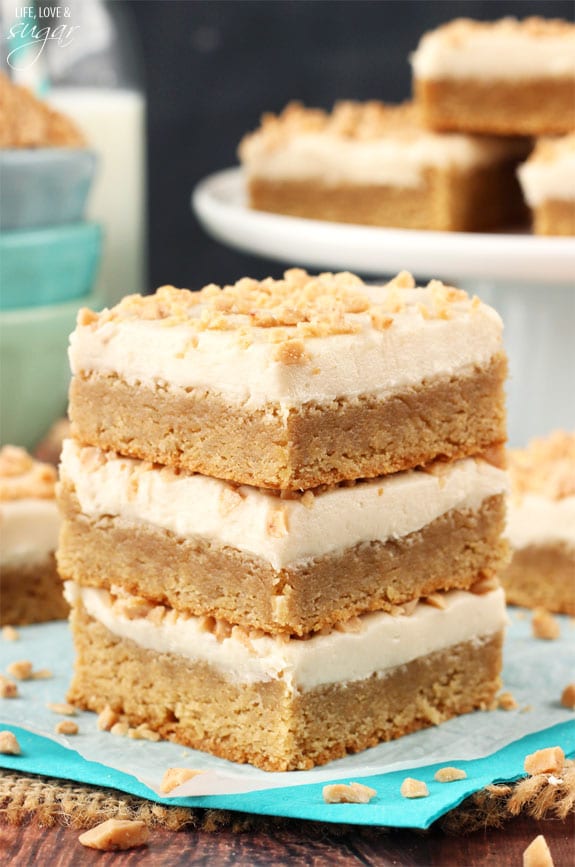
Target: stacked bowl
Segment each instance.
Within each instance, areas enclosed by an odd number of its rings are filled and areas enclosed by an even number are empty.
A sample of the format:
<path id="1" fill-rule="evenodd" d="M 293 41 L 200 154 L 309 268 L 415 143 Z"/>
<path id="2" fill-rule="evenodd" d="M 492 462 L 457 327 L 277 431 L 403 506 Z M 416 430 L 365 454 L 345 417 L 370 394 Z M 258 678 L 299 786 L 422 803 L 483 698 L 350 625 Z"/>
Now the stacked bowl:
<path id="1" fill-rule="evenodd" d="M 80 306 L 98 306 L 93 291 L 101 250 L 101 229 L 97 224 L 84 221 L 86 203 L 96 168 L 96 154 L 83 147 L 6 147 L 0 150 L 0 394 L 1 442 L 33 448 L 55 419 L 65 413 L 68 382 L 67 343 Z"/>

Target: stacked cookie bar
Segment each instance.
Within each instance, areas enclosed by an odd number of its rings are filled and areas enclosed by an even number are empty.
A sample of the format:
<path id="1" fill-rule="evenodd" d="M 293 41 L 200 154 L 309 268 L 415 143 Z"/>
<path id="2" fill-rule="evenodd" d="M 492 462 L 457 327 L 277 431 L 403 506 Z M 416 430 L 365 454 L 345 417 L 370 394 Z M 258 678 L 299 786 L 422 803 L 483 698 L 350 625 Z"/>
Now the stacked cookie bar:
<path id="1" fill-rule="evenodd" d="M 556 431 L 546 437 L 534 439 L 523 449 L 512 450 L 509 454 L 511 493 L 508 512 L 508 534 L 513 554 L 511 562 L 501 575 L 509 602 L 534 608 L 542 607 L 549 611 L 575 616 L 575 432 Z"/>
<path id="2" fill-rule="evenodd" d="M 0 449 L 0 625 L 21 625 L 66 617 L 68 612 L 56 567 L 55 554 L 60 526 L 60 518 L 55 497 L 56 471 L 53 466 L 36 460 L 20 447 L 8 445 Z"/>
<path id="3" fill-rule="evenodd" d="M 498 314 L 464 293 L 435 281 L 420 289 L 406 273 L 385 286 L 368 287 L 351 274 L 311 276 L 294 268 L 281 280 L 242 280 L 230 287 L 209 286 L 196 293 L 165 287 L 150 297 L 132 296 L 100 315 L 83 311 L 71 342 L 72 381 L 70 407 L 73 435 L 63 449 L 60 498 L 65 515 L 58 561 L 71 603 L 77 658 L 69 700 L 98 712 L 106 706 L 181 743 L 271 770 L 306 768 L 490 704 L 498 687 L 505 612 L 503 595 L 493 577 L 507 556 L 502 538 L 506 479 L 499 454 L 505 438 L 504 383 L 506 368 Z"/>
<path id="4" fill-rule="evenodd" d="M 412 58 L 415 95 L 424 123 L 435 131 L 497 135 L 504 137 L 525 135 L 537 137 L 536 149 L 519 171 L 524 198 L 532 211 L 534 233 L 545 235 L 575 235 L 575 195 L 573 168 L 575 117 L 575 26 L 574 22 L 533 17 L 522 20 L 508 17 L 495 22 L 485 22 L 457 19 L 425 34 Z"/>

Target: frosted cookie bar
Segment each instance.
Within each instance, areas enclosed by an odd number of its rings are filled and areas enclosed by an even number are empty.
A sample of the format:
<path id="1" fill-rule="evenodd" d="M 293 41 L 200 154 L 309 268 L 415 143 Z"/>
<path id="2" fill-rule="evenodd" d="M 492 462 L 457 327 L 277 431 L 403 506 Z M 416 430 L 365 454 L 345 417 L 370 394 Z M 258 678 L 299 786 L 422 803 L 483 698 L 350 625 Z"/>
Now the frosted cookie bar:
<path id="1" fill-rule="evenodd" d="M 370 287 L 351 274 L 323 274 L 316 278 L 294 268 L 280 280 L 243 280 L 222 289 L 212 285 L 196 293 L 165 286 L 152 296 L 131 296 L 99 314 L 82 310 L 69 348 L 73 377 L 70 395 L 71 434 L 84 444 L 238 483 L 290 491 L 387 474 L 429 463 L 438 458 L 453 459 L 477 455 L 505 441 L 504 381 L 506 370 L 501 321 L 495 311 L 463 292 L 433 280 L 426 288 L 415 288 L 411 275 L 403 274 L 385 286 Z"/>
<path id="2" fill-rule="evenodd" d="M 507 482 L 506 472 L 482 459 L 471 458 L 371 480 L 294 494 L 286 499 L 273 492 L 161 467 L 67 440 L 62 453 L 60 498 L 65 517 L 58 556 L 60 575 L 84 586 L 121 589 L 182 612 L 205 615 L 274 633 L 308 634 L 372 610 L 392 610 L 434 593 L 455 588 L 467 589 L 484 577 L 496 574 L 507 559 L 507 546 L 502 540 Z"/>
<path id="3" fill-rule="evenodd" d="M 528 160 L 519 168 L 518 173 L 525 200 L 532 210 L 535 233 L 543 235 L 575 235 L 575 132 L 562 137 L 540 139 Z"/>
<path id="4" fill-rule="evenodd" d="M 491 706 L 500 684 L 501 646 L 506 617 L 503 593 L 499 588 L 480 596 L 460 590 L 444 594 L 442 608 L 419 603 L 410 615 L 366 614 L 353 624 L 353 631 L 335 630 L 304 639 L 274 637 L 163 608 L 143 605 L 141 599 L 67 582 L 66 591 L 73 608 L 72 626 L 77 655 L 74 678 L 67 698 L 82 708 L 100 712 L 107 706 L 127 716 L 132 726 L 143 723 L 165 737 L 237 762 L 248 762 L 267 770 L 305 769 L 439 722 L 455 715 Z"/>
<path id="5" fill-rule="evenodd" d="M 67 617 L 68 607 L 63 597 L 61 582 L 57 573 L 54 554 L 57 546 L 60 526 L 60 518 L 55 499 L 56 471 L 52 466 L 35 461 L 25 450 L 14 446 L 4 446 L 0 451 L 0 625 L 19 625 Z"/>
<path id="6" fill-rule="evenodd" d="M 523 216 L 524 208 L 514 173 L 518 160 L 528 152 L 525 141 L 433 132 L 422 126 L 417 106 L 408 103 L 394 106 L 375 102 L 361 103 L 341 102 L 329 113 L 292 103 L 279 115 L 264 115 L 260 128 L 244 138 L 238 151 L 246 175 L 251 206 L 258 210 L 322 220 L 413 229 L 464 231 L 488 229 L 515 222 Z"/>
<path id="7" fill-rule="evenodd" d="M 509 504 L 508 533 L 513 552 L 512 564 L 501 574 L 509 602 L 530 607 L 542 607 L 549 611 L 575 615 L 575 434 L 558 431 L 547 437 L 533 440 L 525 449 L 511 450 L 509 460 L 512 494 Z"/>
<path id="8" fill-rule="evenodd" d="M 452 21 L 423 36 L 412 58 L 415 96 L 425 123 L 432 129 L 503 135 L 547 135 L 567 133 L 575 128 L 575 25 L 563 20 L 505 18 L 495 22 L 484 22 L 462 19 Z"/>

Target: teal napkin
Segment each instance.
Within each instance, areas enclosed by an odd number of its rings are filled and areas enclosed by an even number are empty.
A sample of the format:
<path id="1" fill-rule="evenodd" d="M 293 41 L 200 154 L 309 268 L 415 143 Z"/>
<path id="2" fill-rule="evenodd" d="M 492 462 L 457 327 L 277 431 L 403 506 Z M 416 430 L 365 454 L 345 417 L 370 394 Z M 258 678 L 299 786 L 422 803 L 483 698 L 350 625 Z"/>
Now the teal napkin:
<path id="1" fill-rule="evenodd" d="M 0 767 L 61 778 L 92 785 L 110 787 L 161 803 L 192 807 L 206 807 L 330 822 L 395 827 L 425 828 L 471 794 L 493 782 L 521 778 L 525 755 L 543 747 L 560 745 L 568 756 L 575 756 L 575 714 L 559 705 L 560 693 L 575 671 L 575 630 L 569 618 L 561 618 L 561 639 L 548 642 L 532 639 L 528 618 L 520 610 L 512 610 L 504 656 L 504 684 L 518 700 L 518 710 L 471 714 L 309 771 L 272 774 L 244 765 L 239 765 L 167 742 L 154 743 L 118 737 L 97 730 L 94 714 L 80 712 L 76 718 L 80 729 L 79 735 L 67 737 L 55 735 L 54 727 L 60 718 L 46 708 L 46 703 L 63 701 L 72 670 L 73 652 L 67 623 L 54 623 L 22 628 L 20 642 L 0 641 L 0 670 L 16 659 L 30 659 L 37 668 L 50 667 L 54 676 L 48 680 L 19 682 L 20 698 L 0 700 L 0 728 L 14 731 L 22 747 L 22 756 L 0 756 Z M 333 782 L 362 782 L 377 790 L 377 796 L 367 805 L 323 803 L 322 786 Z M 197 790 L 186 797 L 166 797 L 159 794 L 159 784 L 164 771 L 171 766 L 202 769 L 206 772 L 186 785 Z M 407 775 L 427 782 L 430 795 L 425 798 L 409 800 L 400 796 L 400 785 Z M 467 779 L 445 784 L 434 782 L 434 771 L 447 764 L 466 770 Z"/>

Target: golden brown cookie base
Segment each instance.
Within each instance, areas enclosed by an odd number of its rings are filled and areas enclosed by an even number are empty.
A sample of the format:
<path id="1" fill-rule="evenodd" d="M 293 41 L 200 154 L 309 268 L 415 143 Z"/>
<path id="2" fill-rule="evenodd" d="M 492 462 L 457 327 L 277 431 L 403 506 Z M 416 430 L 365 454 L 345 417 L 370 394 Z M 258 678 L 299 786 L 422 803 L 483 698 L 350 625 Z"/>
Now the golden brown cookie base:
<path id="1" fill-rule="evenodd" d="M 480 231 L 517 223 L 526 218 L 526 212 L 515 173 L 517 159 L 503 164 L 479 168 L 466 172 L 427 169 L 420 187 L 406 187 L 379 185 L 326 184 L 319 181 L 278 181 L 254 177 L 250 179 L 248 187 L 251 207 L 257 210 L 318 220 L 410 229 L 452 231 Z"/>
<path id="2" fill-rule="evenodd" d="M 503 494 L 486 499 L 478 510 L 453 510 L 402 539 L 361 544 L 276 571 L 268 562 L 239 550 L 197 540 L 187 540 L 150 525 L 123 522 L 112 516 L 93 520 L 80 513 L 77 499 L 69 487 L 62 490 L 62 505 L 66 514 L 58 554 L 60 572 L 64 580 L 71 579 L 82 585 L 109 589 L 113 585 L 167 607 L 197 615 L 207 615 L 274 634 L 283 632 L 304 635 L 369 611 L 388 610 L 404 602 L 444 590 L 467 589 L 482 576 L 497 573 L 507 559 L 507 544 L 499 537 L 504 528 L 505 506 Z"/>
<path id="3" fill-rule="evenodd" d="M 558 543 L 551 545 L 534 545 L 515 551 L 510 565 L 501 573 L 501 580 L 509 603 L 532 608 L 541 607 L 551 612 L 567 614 L 575 617 L 575 548 L 564 543 Z"/>
<path id="4" fill-rule="evenodd" d="M 535 233 L 540 235 L 575 236 L 575 201 L 571 200 L 549 200 L 544 202 L 533 210 L 534 226 Z"/>
<path id="5" fill-rule="evenodd" d="M 384 677 L 373 676 L 361 681 L 329 685 L 290 694 L 280 680 L 241 685 L 226 679 L 215 669 L 203 663 L 193 663 L 179 656 L 154 653 L 117 637 L 79 608 L 72 617 L 76 652 L 75 674 L 67 699 L 82 708 L 101 712 L 106 705 L 125 715 L 132 726 L 144 723 L 167 739 L 238 762 L 248 762 L 266 770 L 306 769 L 443 721 L 456 715 L 491 706 L 499 686 L 502 634 L 462 643 L 390 670 Z"/>
<path id="6" fill-rule="evenodd" d="M 0 580 L 0 625 L 22 625 L 68 618 L 69 607 L 63 596 L 62 584 L 56 568 L 55 558 L 52 553 L 45 561 L 34 565 L 4 566 L 1 571 Z"/>
<path id="7" fill-rule="evenodd" d="M 451 460 L 483 453 L 506 440 L 504 386 L 507 367 L 505 356 L 499 353 L 486 367 L 474 367 L 463 376 L 439 377 L 385 398 L 369 395 L 320 404 L 310 403 L 290 411 L 286 419 L 277 403 L 254 411 L 229 403 L 219 395 L 194 389 L 187 391 L 130 386 L 118 377 L 95 374 L 73 377 L 70 393 L 70 413 L 73 435 L 83 443 L 116 451 L 122 454 L 211 476 L 261 487 L 301 490 L 344 480 L 370 478 L 430 463 L 440 456 Z"/>
<path id="8" fill-rule="evenodd" d="M 415 97 L 422 113 L 422 121 L 433 130 L 522 136 L 555 135 L 571 132 L 575 127 L 575 90 L 572 78 L 562 78 L 558 77 L 512 81 L 489 79 L 482 80 L 470 79 L 414 80 Z"/>

